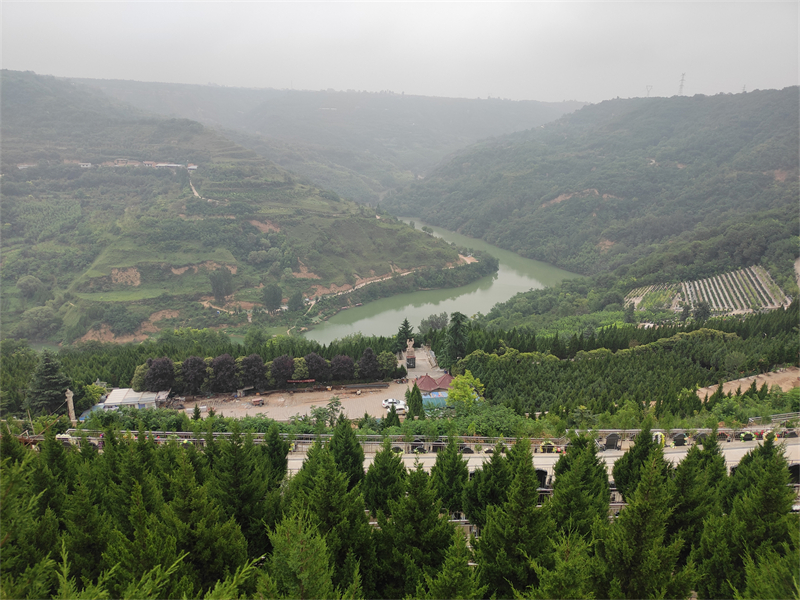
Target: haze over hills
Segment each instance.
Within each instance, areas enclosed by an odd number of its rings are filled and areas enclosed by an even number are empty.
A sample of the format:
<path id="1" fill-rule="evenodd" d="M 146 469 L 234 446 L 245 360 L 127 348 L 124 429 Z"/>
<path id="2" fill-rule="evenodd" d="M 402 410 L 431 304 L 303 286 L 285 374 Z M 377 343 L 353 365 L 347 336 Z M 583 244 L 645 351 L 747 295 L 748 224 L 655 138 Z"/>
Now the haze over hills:
<path id="1" fill-rule="evenodd" d="M 535 130 L 508 135 L 470 147 L 435 169 L 429 177 L 385 199 L 381 205 L 396 214 L 418 215 L 425 221 L 483 239 L 526 256 L 586 274 L 605 272 L 646 257 L 666 244 L 682 244 L 688 252 L 692 240 L 705 240 L 728 231 L 724 253 L 738 264 L 759 260 L 776 234 L 783 238 L 797 235 L 798 177 L 798 88 L 730 95 L 614 100 L 587 107 Z M 746 235 L 740 227 L 758 226 Z M 676 262 L 683 265 L 693 257 L 687 255 Z"/>
<path id="2" fill-rule="evenodd" d="M 425 174 L 447 155 L 481 139 L 536 127 L 583 106 L 580 102 L 547 103 L 543 102 L 408 96 L 391 92 L 371 93 L 352 91 L 311 91 L 235 88 L 112 80 L 81 79 L 77 80 L 141 109 L 166 116 L 188 118 L 225 130 L 227 135 L 242 145 L 340 195 L 364 203 L 375 203 L 385 191 L 408 183 Z"/>
<path id="3" fill-rule="evenodd" d="M 240 307 L 262 302 L 262 286 L 280 285 L 284 299 L 298 293 L 313 297 L 331 289 L 347 289 L 361 280 L 424 267 L 439 269 L 459 262 L 457 250 L 392 219 L 376 219 L 375 212 L 316 187 L 194 121 L 150 116 L 81 84 L 36 74 L 2 71 L 3 204 L 3 323 L 24 337 L 74 339 L 93 329 L 129 335 L 154 314 L 174 325 L 207 325 L 210 313 L 198 301 L 211 292 L 210 274 L 224 268 L 234 273 L 227 294 L 231 313 L 214 315 L 219 324 L 248 322 Z M 162 168 L 148 167 L 147 162 L 173 164 Z M 196 171 L 185 168 L 192 162 L 199 167 Z"/>

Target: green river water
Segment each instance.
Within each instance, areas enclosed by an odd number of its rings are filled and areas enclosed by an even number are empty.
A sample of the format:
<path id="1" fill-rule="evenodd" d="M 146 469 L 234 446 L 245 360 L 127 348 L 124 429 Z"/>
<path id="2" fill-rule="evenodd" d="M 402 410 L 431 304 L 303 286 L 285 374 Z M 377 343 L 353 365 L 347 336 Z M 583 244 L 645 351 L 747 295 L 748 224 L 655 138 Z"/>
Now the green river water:
<path id="1" fill-rule="evenodd" d="M 365 335 L 394 335 L 405 317 L 416 330 L 422 319 L 436 313 L 457 311 L 470 316 L 480 312 L 486 314 L 496 303 L 505 301 L 520 292 L 552 286 L 566 279 L 580 276 L 545 263 L 525 258 L 482 241 L 443 229 L 431 226 L 435 236 L 468 248 L 487 251 L 499 260 L 499 270 L 495 276 L 488 276 L 463 287 L 437 290 L 421 291 L 386 298 L 342 311 L 305 334 L 309 338 L 324 344 L 360 332 Z M 418 220 L 406 218 L 406 222 L 415 222 L 417 229 L 427 224 Z"/>

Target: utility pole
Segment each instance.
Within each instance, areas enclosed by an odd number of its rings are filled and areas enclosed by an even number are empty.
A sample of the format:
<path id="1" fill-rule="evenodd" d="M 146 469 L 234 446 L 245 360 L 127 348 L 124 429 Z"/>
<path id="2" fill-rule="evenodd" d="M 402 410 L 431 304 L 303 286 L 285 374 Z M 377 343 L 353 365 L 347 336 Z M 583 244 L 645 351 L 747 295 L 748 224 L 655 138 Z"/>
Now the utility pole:
<path id="1" fill-rule="evenodd" d="M 653 87 L 652 85 L 646 85 L 646 87 L 647 97 L 649 98 L 650 93 Z"/>
<path id="2" fill-rule="evenodd" d="M 685 78 L 685 73 L 682 73 L 681 80 L 680 79 L 679 94 L 677 95 L 681 96 L 683 95 L 683 91 Z"/>

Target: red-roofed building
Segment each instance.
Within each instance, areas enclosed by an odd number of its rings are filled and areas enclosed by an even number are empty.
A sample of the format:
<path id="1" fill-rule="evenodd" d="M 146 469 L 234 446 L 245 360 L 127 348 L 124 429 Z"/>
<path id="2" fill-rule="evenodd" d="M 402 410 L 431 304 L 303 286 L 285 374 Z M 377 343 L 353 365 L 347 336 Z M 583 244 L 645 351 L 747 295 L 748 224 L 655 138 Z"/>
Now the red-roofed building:
<path id="1" fill-rule="evenodd" d="M 450 383 L 453 379 L 452 375 L 446 374 L 442 375 L 439 379 L 435 379 L 426 374 L 426 375 L 417 378 L 416 383 L 422 393 L 427 393 L 439 390 L 448 390 Z"/>

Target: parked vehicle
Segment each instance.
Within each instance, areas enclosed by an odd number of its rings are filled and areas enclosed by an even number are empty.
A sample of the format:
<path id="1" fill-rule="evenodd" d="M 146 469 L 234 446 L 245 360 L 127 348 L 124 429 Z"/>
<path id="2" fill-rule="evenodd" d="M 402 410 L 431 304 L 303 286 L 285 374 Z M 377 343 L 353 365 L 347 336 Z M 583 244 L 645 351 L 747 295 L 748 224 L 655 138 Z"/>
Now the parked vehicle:
<path id="1" fill-rule="evenodd" d="M 382 406 L 388 410 L 394 405 L 396 412 L 406 412 L 406 404 L 404 400 L 400 400 L 389 398 L 382 401 Z"/>

